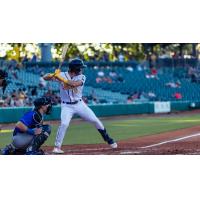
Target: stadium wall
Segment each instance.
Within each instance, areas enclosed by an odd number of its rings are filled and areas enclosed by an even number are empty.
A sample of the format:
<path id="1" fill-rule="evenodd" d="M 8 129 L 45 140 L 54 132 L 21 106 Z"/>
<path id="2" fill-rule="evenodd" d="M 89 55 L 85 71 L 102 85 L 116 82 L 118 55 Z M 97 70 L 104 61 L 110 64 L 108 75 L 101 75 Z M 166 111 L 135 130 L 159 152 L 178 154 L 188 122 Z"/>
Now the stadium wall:
<path id="1" fill-rule="evenodd" d="M 114 116 L 121 115 L 142 114 L 150 114 L 155 113 L 155 106 L 153 102 L 149 102 L 151 103 L 142 103 L 126 104 L 106 105 L 94 105 L 89 107 L 95 112 L 98 117 Z M 9 107 L 11 108 L 0 108 L 0 123 L 10 123 L 17 122 L 24 113 L 30 110 L 30 107 L 23 107 L 13 108 Z M 198 108 L 200 108 L 200 102 L 196 102 L 194 108 L 191 107 L 191 102 L 168 102 L 170 103 L 170 113 L 171 112 L 188 110 Z M 52 112 L 52 114 L 46 117 L 46 120 L 59 120 L 60 118 L 60 106 L 54 106 Z M 164 110 L 160 110 L 164 112 L 168 112 L 169 112 L 168 110 L 165 111 L 165 107 Z"/>

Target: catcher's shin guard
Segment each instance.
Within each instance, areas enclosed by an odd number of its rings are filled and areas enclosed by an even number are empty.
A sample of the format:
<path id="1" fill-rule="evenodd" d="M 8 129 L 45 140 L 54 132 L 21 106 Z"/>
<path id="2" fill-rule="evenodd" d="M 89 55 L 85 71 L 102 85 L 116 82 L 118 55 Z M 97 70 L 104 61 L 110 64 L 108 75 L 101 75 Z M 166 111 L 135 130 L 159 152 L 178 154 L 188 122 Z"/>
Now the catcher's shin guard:
<path id="1" fill-rule="evenodd" d="M 28 147 L 26 151 L 26 154 L 29 155 L 43 155 L 38 152 L 40 152 L 39 148 L 42 146 L 49 136 L 51 132 L 51 129 L 49 125 L 43 125 L 42 128 L 43 129 L 41 134 L 40 134 L 36 136 Z"/>
<path id="2" fill-rule="evenodd" d="M 16 150 L 13 144 L 10 144 L 8 145 L 4 148 L 1 150 L 1 155 L 14 155 L 16 151 Z"/>
<path id="3" fill-rule="evenodd" d="M 39 151 L 32 151 L 26 152 L 26 155 L 45 155 L 44 151 L 41 149 L 37 150 Z"/>
<path id="4" fill-rule="evenodd" d="M 101 130 L 103 129 L 98 129 L 98 130 L 105 142 L 107 142 L 109 144 L 113 144 L 114 142 L 114 141 L 108 134 L 106 130 L 106 129 Z"/>

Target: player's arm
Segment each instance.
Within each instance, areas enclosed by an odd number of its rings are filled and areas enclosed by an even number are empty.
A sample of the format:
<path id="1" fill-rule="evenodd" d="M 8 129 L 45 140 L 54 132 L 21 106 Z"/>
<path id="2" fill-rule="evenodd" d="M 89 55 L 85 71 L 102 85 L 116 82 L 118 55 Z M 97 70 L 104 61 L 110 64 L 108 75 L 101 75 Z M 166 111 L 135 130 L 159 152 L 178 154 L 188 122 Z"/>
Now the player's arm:
<path id="1" fill-rule="evenodd" d="M 54 74 L 52 73 L 48 73 L 44 75 L 43 78 L 44 80 L 48 81 L 52 80 L 55 80 Z"/>
<path id="2" fill-rule="evenodd" d="M 83 82 L 81 81 L 74 81 L 68 80 L 67 85 L 68 85 L 74 88 L 77 87 L 84 85 L 83 84 Z"/>
<path id="3" fill-rule="evenodd" d="M 81 86 L 85 83 L 86 77 L 85 76 L 81 76 L 79 80 L 76 81 L 68 80 L 67 85 L 68 85 L 75 88 Z"/>
<path id="4" fill-rule="evenodd" d="M 48 73 L 43 76 L 44 80 L 50 81 L 48 80 L 50 80 L 62 82 L 62 83 L 67 84 L 68 82 L 68 80 L 64 78 L 59 74 L 61 73 L 60 69 L 56 69 L 54 73 Z"/>
<path id="5" fill-rule="evenodd" d="M 37 135 L 41 133 L 42 129 L 40 128 L 31 129 L 26 126 L 25 124 L 20 121 L 18 121 L 16 125 L 16 126 L 21 132 L 30 134 L 31 135 Z"/>

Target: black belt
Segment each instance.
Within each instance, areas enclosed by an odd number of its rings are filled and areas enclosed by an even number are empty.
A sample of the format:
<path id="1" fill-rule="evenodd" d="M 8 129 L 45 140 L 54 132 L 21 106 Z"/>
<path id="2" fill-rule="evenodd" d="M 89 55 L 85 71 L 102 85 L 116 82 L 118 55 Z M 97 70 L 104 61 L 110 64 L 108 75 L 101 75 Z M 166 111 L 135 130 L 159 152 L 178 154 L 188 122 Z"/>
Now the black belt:
<path id="1" fill-rule="evenodd" d="M 62 103 L 67 104 L 76 104 L 80 101 L 81 101 L 81 99 L 77 101 L 72 102 L 68 102 L 62 101 Z"/>

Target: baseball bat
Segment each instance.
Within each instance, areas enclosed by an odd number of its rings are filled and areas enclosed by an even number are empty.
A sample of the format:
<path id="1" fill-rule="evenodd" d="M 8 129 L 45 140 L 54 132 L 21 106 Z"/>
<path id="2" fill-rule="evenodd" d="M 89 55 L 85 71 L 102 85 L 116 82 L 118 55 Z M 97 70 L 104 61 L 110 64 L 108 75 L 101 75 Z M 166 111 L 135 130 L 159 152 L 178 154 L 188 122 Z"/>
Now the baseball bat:
<path id="1" fill-rule="evenodd" d="M 60 61 L 58 69 L 60 69 L 65 59 L 66 54 L 69 46 L 69 42 L 68 44 L 64 44 L 62 51 L 61 63 Z"/>
<path id="2" fill-rule="evenodd" d="M 64 83 L 67 83 L 68 81 L 59 75 L 61 71 L 60 69 L 65 59 L 66 54 L 69 46 L 69 42 L 68 44 L 64 44 L 62 51 L 61 63 L 60 61 L 58 69 L 56 69 L 54 74 L 51 76 L 55 76 L 57 80 L 58 80 Z"/>
<path id="3" fill-rule="evenodd" d="M 63 48 L 62 49 L 61 63 L 60 61 L 58 68 L 56 69 L 54 73 L 48 75 L 51 77 L 55 77 L 53 76 L 58 75 L 60 74 L 60 69 L 65 59 L 66 54 L 69 46 L 69 42 L 68 44 L 64 44 Z"/>

